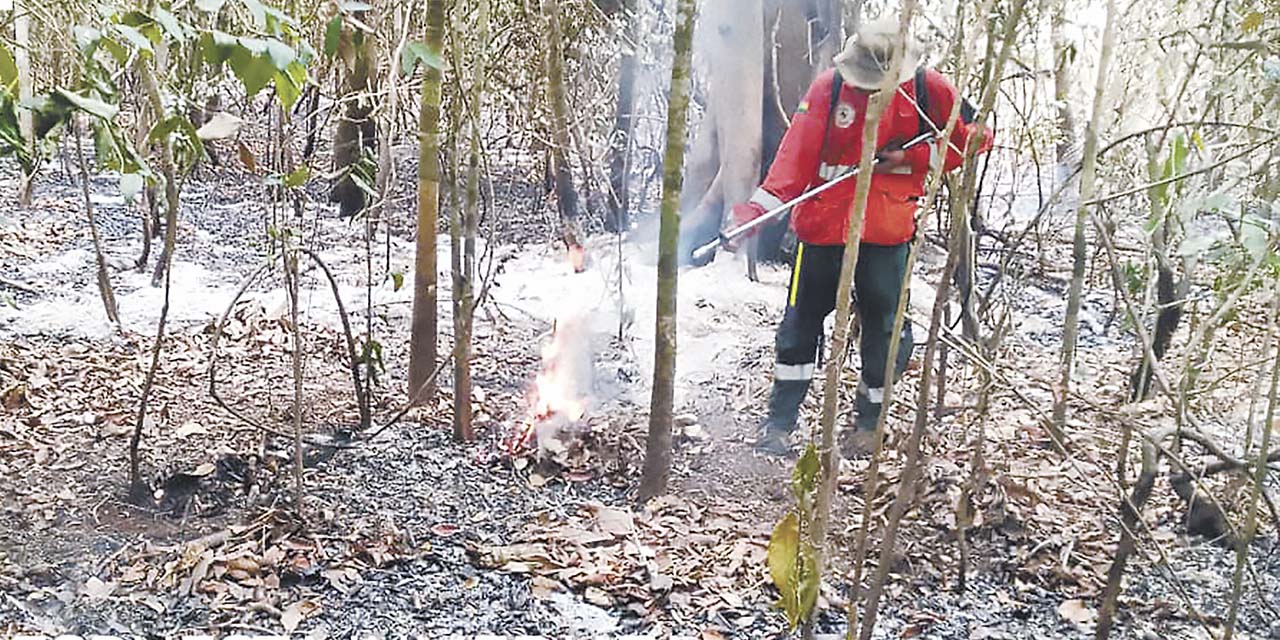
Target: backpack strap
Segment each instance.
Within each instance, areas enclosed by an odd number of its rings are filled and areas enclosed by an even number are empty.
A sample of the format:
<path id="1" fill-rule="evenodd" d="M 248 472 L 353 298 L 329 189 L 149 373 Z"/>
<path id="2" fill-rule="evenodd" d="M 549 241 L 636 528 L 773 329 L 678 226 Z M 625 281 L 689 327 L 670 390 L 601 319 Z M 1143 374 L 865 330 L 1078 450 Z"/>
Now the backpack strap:
<path id="1" fill-rule="evenodd" d="M 823 141 L 820 152 L 819 161 L 824 161 L 828 147 L 828 143 L 830 135 L 830 131 L 834 117 L 834 113 L 838 104 L 843 85 L 843 78 L 837 69 L 833 75 L 832 90 L 829 103 L 829 107 L 824 130 Z"/>
<path id="2" fill-rule="evenodd" d="M 930 134 L 939 129 L 933 121 L 933 116 L 930 110 L 930 103 L 926 80 L 926 67 L 920 66 L 914 74 L 914 90 L 915 100 L 918 107 L 918 135 Z"/>

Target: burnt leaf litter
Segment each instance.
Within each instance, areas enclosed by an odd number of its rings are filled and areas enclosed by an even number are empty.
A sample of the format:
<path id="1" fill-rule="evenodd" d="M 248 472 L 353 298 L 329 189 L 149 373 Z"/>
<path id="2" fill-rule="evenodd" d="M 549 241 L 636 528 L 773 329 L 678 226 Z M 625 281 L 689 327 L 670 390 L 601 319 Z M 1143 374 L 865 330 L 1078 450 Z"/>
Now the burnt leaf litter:
<path id="1" fill-rule="evenodd" d="M 254 426 L 287 432 L 292 418 L 292 328 L 278 302 L 279 274 L 260 282 L 233 310 L 217 349 L 219 394 L 244 420 L 231 417 L 207 393 L 216 304 L 180 317 L 167 338 L 142 454 L 152 493 L 142 506 L 125 501 L 126 454 L 151 336 L 145 284 L 127 276 L 138 251 L 138 213 L 112 197 L 113 181 L 95 180 L 98 215 L 126 316 L 143 317 L 119 333 L 99 328 L 92 251 L 79 212 L 77 185 L 55 170 L 38 187 L 34 206 L 0 213 L 0 287 L 11 308 L 0 316 L 0 473 L 6 486 L 0 520 L 0 629 L 5 633 L 113 633 L 166 638 L 182 632 L 295 633 L 311 638 L 507 635 L 594 637 L 774 638 L 786 633 L 765 560 L 770 531 L 789 506 L 790 463 L 757 457 L 750 449 L 771 357 L 768 345 L 742 341 L 734 361 L 679 406 L 672 492 L 645 505 L 633 505 L 648 417 L 641 392 L 648 376 L 627 340 L 600 339 L 589 355 L 596 376 L 584 416 L 511 455 L 511 432 L 527 422 L 550 320 L 496 302 L 480 310 L 475 348 L 477 443 L 452 442 L 448 374 L 432 404 L 411 411 L 373 439 L 338 437 L 358 422 L 341 330 L 319 301 L 327 291 L 314 273 L 307 276 L 315 312 L 303 316 L 307 442 L 304 509 L 292 504 L 291 442 Z M 1048 448 L 1034 414 L 1015 399 L 997 391 L 986 429 L 986 484 L 974 502 L 965 590 L 957 590 L 956 509 L 971 466 L 972 411 L 946 415 L 927 440 L 926 467 L 898 544 L 877 635 L 884 638 L 1075 638 L 1089 635 L 1118 534 L 1112 460 L 1120 427 L 1104 413 L 1077 407 L 1071 463 Z M 1126 638 L 1197 638 L 1224 625 L 1235 553 L 1186 531 L 1177 499 L 1164 490 L 1143 511 L 1156 546 L 1143 544 L 1121 599 L 1120 627 Z M 263 260 L 261 189 L 231 169 L 219 169 L 186 188 L 176 270 L 199 269 L 195 282 L 230 291 Z M 843 634 L 849 550 L 863 509 L 866 463 L 844 463 L 817 623 L 820 634 Z M 1276 531 L 1266 525 L 1252 549 L 1239 627 L 1252 638 L 1280 637 L 1280 568 Z M 352 294 L 353 323 L 364 334 L 362 226 L 331 219 L 327 210 L 314 204 L 306 227 Z M 375 392 L 374 415 L 384 420 L 400 408 L 408 308 L 388 281 L 379 284 L 388 298 L 371 320 L 387 368 Z M 1041 340 L 1034 329 L 1052 321 L 1051 291 L 1031 289 L 1019 304 L 1029 331 L 1011 340 L 1006 353 L 1032 380 L 1052 378 L 1056 341 Z M 1120 327 L 1086 325 L 1081 357 L 1085 369 L 1122 372 L 1130 351 Z M 872 517 L 884 519 L 901 471 L 900 443 L 912 413 L 899 402 Z M 532 252 L 556 255 L 538 228 L 507 226 L 494 248 L 498 287 L 506 264 Z M 411 230 L 397 226 L 391 232 L 388 262 L 403 261 Z M 1223 478 L 1211 487 L 1232 504 L 1243 503 L 1242 487 Z M 755 329 L 767 331 L 776 318 L 772 309 L 746 307 Z M 1124 385 L 1102 373 L 1102 397 L 1120 399 Z M 38 327 L 21 318 L 29 309 L 45 309 L 49 323 Z M 917 280 L 935 282 L 940 268 L 926 259 Z M 1049 392 L 1030 383 L 1025 391 L 1048 406 Z M 442 304 L 442 344 L 449 344 L 447 304 Z M 707 297 L 694 303 L 712 309 L 724 302 Z M 1090 298 L 1102 317 L 1111 301 Z M 913 396 L 910 374 L 897 397 Z M 1161 408 L 1137 406 L 1156 421 Z M 505 196 L 521 202 L 512 180 Z"/>

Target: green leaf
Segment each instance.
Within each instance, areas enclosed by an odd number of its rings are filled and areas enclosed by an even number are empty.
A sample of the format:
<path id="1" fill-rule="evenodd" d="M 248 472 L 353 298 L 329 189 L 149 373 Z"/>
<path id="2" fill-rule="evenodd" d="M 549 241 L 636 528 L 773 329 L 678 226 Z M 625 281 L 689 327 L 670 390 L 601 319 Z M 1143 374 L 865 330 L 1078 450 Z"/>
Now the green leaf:
<path id="1" fill-rule="evenodd" d="M 15 59 L 9 48 L 0 43 L 0 83 L 5 91 L 11 94 L 16 94 L 18 87 L 18 72 Z"/>
<path id="2" fill-rule="evenodd" d="M 142 175 L 138 173 L 123 173 L 120 177 L 120 184 L 121 194 L 125 202 L 131 202 L 134 198 L 142 189 L 144 185 L 144 179 Z"/>
<path id="3" fill-rule="evenodd" d="M 101 31 L 91 27 L 80 25 L 73 27 L 73 35 L 79 50 L 86 55 L 92 55 L 92 51 L 96 48 L 101 37 Z"/>
<path id="4" fill-rule="evenodd" d="M 797 498 L 802 504 L 807 504 L 807 498 L 815 489 L 821 465 L 815 444 L 810 442 L 799 459 L 793 472 L 792 483 L 793 490 Z"/>
<path id="5" fill-rule="evenodd" d="M 291 110 L 301 96 L 301 88 L 288 74 L 280 72 L 275 72 L 274 78 L 277 97 L 285 111 Z"/>
<path id="6" fill-rule="evenodd" d="M 342 15 L 340 14 L 335 16 L 327 23 L 324 42 L 324 55 L 327 57 L 333 57 L 337 51 L 340 40 L 342 25 Z"/>
<path id="7" fill-rule="evenodd" d="M 245 87 L 247 96 L 251 97 L 255 95 L 270 83 L 277 73 L 274 66 L 262 56 L 255 55 L 247 49 L 242 47 L 236 49 L 228 59 L 233 72 Z"/>
<path id="8" fill-rule="evenodd" d="M 278 71 L 285 71 L 288 67 L 297 57 L 295 51 L 285 43 L 273 39 L 266 42 L 266 53 Z"/>
<path id="9" fill-rule="evenodd" d="M 445 64 L 440 52 L 431 50 L 424 42 L 408 42 L 403 50 L 401 62 L 403 75 L 411 75 L 420 63 L 433 68 L 444 70 Z"/>
<path id="10" fill-rule="evenodd" d="M 137 50 L 148 53 L 152 53 L 153 49 L 151 40 L 145 36 L 137 29 L 131 26 L 123 24 L 118 24 L 114 26 L 114 31 L 119 34 L 123 40 Z"/>
<path id="11" fill-rule="evenodd" d="M 225 0 L 196 0 L 195 4 L 198 10 L 210 13 L 215 13 L 219 11 L 224 4 Z"/>
<path id="12" fill-rule="evenodd" d="M 393 291 L 399 291 L 403 287 L 404 283 L 404 273 L 399 271 L 395 271 L 390 273 L 393 283 Z"/>
<path id="13" fill-rule="evenodd" d="M 238 40 L 229 34 L 214 30 L 202 34 L 200 40 L 201 48 L 203 52 L 205 61 L 209 64 L 215 66 L 220 65 L 230 59 L 239 48 Z"/>
<path id="14" fill-rule="evenodd" d="M 112 120 L 118 112 L 117 107 L 97 99 L 79 94 L 68 90 L 59 88 L 54 91 L 55 97 L 64 100 L 77 109 L 104 120 Z"/>
<path id="15" fill-rule="evenodd" d="M 310 174 L 309 168 L 305 163 L 297 167 L 294 171 L 284 176 L 283 183 L 285 187 L 292 188 L 303 186 L 309 178 Z"/>
<path id="16" fill-rule="evenodd" d="M 176 41 L 182 42 L 187 39 L 187 31 L 172 13 L 160 7 L 156 7 L 154 11 L 154 16 L 157 23 Z"/>
<path id="17" fill-rule="evenodd" d="M 797 598 L 798 602 L 797 616 L 792 620 L 792 630 L 796 627 L 800 621 L 808 619 L 815 609 L 820 590 L 821 578 L 817 569 L 817 563 L 816 550 L 810 542 L 804 542 L 800 556 L 801 563 Z"/>

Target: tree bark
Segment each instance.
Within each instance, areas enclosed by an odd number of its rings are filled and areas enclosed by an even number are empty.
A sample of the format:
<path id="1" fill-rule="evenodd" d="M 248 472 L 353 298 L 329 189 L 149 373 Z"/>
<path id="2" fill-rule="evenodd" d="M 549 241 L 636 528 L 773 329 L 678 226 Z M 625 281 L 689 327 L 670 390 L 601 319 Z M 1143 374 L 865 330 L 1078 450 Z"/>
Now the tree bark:
<path id="1" fill-rule="evenodd" d="M 435 388 L 431 374 L 436 367 L 437 351 L 437 278 L 437 231 L 440 177 L 439 138 L 442 73 L 440 69 L 427 64 L 422 88 L 419 125 L 419 156 L 417 210 L 417 227 L 414 294 L 411 325 L 409 379 L 409 401 L 417 404 Z M 427 0 L 427 48 L 438 53 L 443 50 L 444 0 Z"/>
<path id="2" fill-rule="evenodd" d="M 643 502 L 665 491 L 671 468 L 671 427 L 674 398 L 677 328 L 678 239 L 680 216 L 679 202 L 683 179 L 683 166 L 689 97 L 692 39 L 696 8 L 694 0 L 680 0 L 677 10 L 677 25 L 674 37 L 674 55 L 667 123 L 658 265 L 658 284 L 655 335 L 655 362 L 646 453 L 639 492 L 639 500 Z"/>
<path id="3" fill-rule="evenodd" d="M 475 41 L 477 50 L 473 73 L 473 84 L 466 102 L 470 113 L 468 169 L 464 207 L 454 219 L 462 227 L 454 231 L 454 285 L 453 289 L 455 338 L 454 349 L 454 433 L 457 440 L 467 442 L 474 439 L 471 399 L 472 393 L 471 358 L 475 299 L 474 292 L 475 250 L 478 218 L 480 163 L 480 118 L 485 86 L 485 58 L 489 35 L 489 0 L 479 0 L 477 6 L 477 22 L 478 34 Z"/>
<path id="4" fill-rule="evenodd" d="M 547 21 L 547 99 L 552 111 L 552 145 L 551 152 L 558 211 L 562 222 L 562 237 L 569 248 L 580 248 L 578 224 L 578 196 L 573 182 L 572 171 L 567 154 L 572 145 L 569 129 L 564 77 L 564 54 L 559 12 L 559 0 L 543 0 L 543 8 Z"/>
<path id="5" fill-rule="evenodd" d="M 14 0 L 12 9 L 14 25 L 14 40 L 13 57 L 17 68 L 19 100 L 24 101 L 31 99 L 33 95 L 30 61 L 30 16 L 25 6 L 27 0 Z M 28 109 L 18 109 L 19 129 L 24 143 L 28 148 L 28 152 L 34 154 L 35 149 L 34 142 L 35 138 L 33 122 L 33 113 Z M 30 206 L 32 201 L 34 176 L 36 163 L 33 161 L 30 175 L 25 170 L 21 172 L 19 184 L 19 204 L 24 207 Z"/>
<path id="6" fill-rule="evenodd" d="M 1099 131 L 1102 121 L 1109 67 L 1114 47 L 1115 15 L 1114 0 L 1107 0 L 1107 15 L 1091 116 L 1085 131 L 1081 183 L 1081 201 L 1077 206 L 1073 240 L 1073 267 L 1066 312 L 1060 362 L 1061 372 L 1058 388 L 1055 393 L 1052 421 L 1048 426 L 1051 436 L 1059 446 L 1065 446 L 1065 428 L 1067 405 L 1074 368 L 1079 329 L 1079 314 L 1088 255 L 1088 249 L 1085 229 L 1088 213 L 1086 202 L 1092 199 L 1095 191 Z"/>
<path id="7" fill-rule="evenodd" d="M 622 5 L 626 27 L 622 35 L 622 45 L 624 52 L 619 66 L 618 93 L 614 125 L 609 154 L 610 192 L 608 200 L 609 216 L 606 220 L 606 226 L 610 231 L 621 232 L 630 227 L 629 192 L 630 158 L 634 125 L 634 98 L 636 73 L 638 65 L 639 30 L 640 20 L 636 0 L 624 0 Z"/>

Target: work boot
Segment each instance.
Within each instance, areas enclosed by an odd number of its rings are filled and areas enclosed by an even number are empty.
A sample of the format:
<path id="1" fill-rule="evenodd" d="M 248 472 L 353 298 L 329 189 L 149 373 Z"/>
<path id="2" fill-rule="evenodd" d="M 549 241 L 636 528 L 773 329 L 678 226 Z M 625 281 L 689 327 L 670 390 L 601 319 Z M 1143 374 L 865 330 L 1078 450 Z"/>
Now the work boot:
<path id="1" fill-rule="evenodd" d="M 845 459 L 854 460 L 868 458 L 874 453 L 875 439 L 874 427 L 870 429 L 852 427 L 844 429 L 840 434 L 839 443 L 842 455 Z"/>
<path id="2" fill-rule="evenodd" d="M 755 443 L 754 448 L 758 451 L 772 455 L 784 456 L 790 453 L 789 437 L 796 427 L 800 408 L 809 387 L 809 380 L 775 380 L 771 392 L 768 408 L 768 415 L 763 425 L 764 435 Z"/>
<path id="3" fill-rule="evenodd" d="M 882 389 L 873 394 L 864 383 L 859 383 L 855 398 L 855 411 L 854 428 L 861 430 L 874 430 L 881 414 L 883 394 Z"/>
<path id="4" fill-rule="evenodd" d="M 766 429 L 764 433 L 753 445 L 754 450 L 760 453 L 780 457 L 789 457 L 792 453 L 789 433 L 776 430 Z"/>

